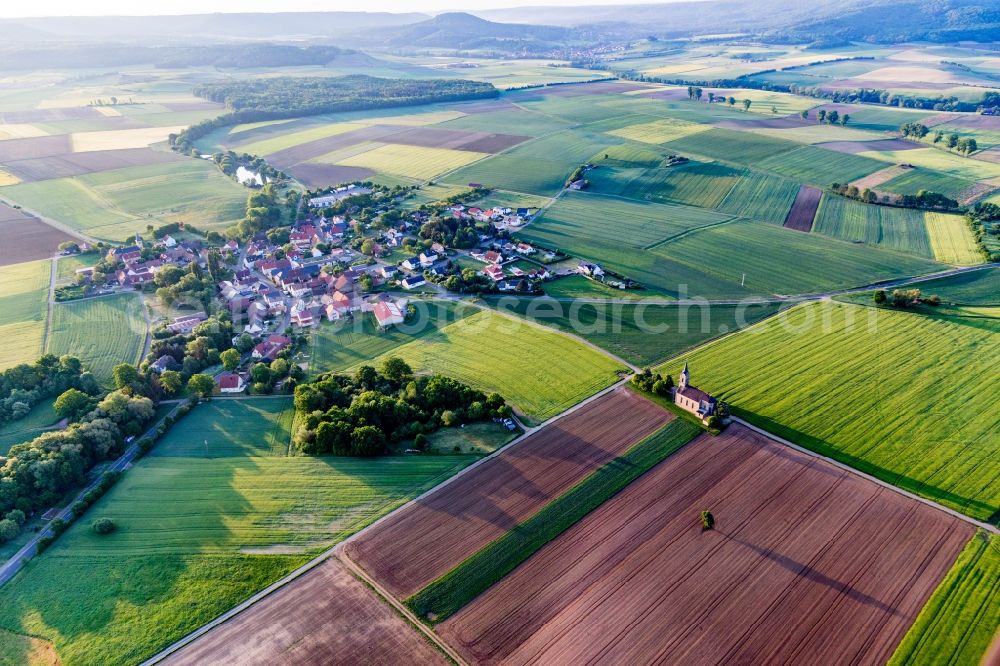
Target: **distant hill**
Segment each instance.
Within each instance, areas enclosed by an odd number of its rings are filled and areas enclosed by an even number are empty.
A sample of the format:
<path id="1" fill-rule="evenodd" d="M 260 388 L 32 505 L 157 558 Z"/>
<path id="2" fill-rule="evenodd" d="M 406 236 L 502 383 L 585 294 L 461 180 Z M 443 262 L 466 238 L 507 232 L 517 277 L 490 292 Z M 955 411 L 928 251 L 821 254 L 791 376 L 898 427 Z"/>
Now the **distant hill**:
<path id="1" fill-rule="evenodd" d="M 574 38 L 573 30 L 556 26 L 539 26 L 514 23 L 503 23 L 493 22 L 464 12 L 449 12 L 409 25 L 380 31 L 381 44 L 398 48 L 446 48 L 467 50 L 484 49 L 519 50 L 544 50 L 558 47 Z M 373 34 L 371 38 L 379 38 Z"/>

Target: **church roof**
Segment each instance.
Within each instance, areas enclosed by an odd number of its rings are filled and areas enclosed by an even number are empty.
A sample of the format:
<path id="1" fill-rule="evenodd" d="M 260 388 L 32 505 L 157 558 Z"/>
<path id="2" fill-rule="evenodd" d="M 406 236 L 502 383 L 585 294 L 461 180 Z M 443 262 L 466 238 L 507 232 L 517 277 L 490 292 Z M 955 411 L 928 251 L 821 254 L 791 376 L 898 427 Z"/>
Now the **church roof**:
<path id="1" fill-rule="evenodd" d="M 702 401 L 715 402 L 715 398 L 708 393 L 692 386 L 688 385 L 682 389 L 678 389 L 679 394 L 687 398 L 700 402 Z"/>

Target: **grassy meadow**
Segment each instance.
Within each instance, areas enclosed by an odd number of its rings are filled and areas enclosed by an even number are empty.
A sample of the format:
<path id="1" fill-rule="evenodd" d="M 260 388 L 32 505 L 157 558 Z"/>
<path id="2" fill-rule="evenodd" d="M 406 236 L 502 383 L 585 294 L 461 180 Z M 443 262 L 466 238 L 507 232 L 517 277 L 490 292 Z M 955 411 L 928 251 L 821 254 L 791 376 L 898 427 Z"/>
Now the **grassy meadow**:
<path id="1" fill-rule="evenodd" d="M 1000 319 L 977 316 L 930 316 L 841 303 L 827 302 L 799 306 L 778 317 L 670 361 L 660 369 L 676 376 L 685 361 L 690 363 L 693 383 L 731 403 L 735 413 L 770 431 L 898 486 L 982 520 L 1000 521 L 1000 479 L 994 462 L 1000 454 L 1000 414 L 987 408 L 1000 382 L 1000 371 L 989 355 L 1000 343 Z"/>
<path id="2" fill-rule="evenodd" d="M 48 351 L 56 355 L 71 354 L 76 355 L 103 385 L 112 385 L 112 369 L 119 363 L 138 363 L 143 350 L 146 334 L 146 323 L 142 313 L 144 306 L 139 295 L 126 293 L 90 299 L 54 304 Z"/>
<path id="3" fill-rule="evenodd" d="M 50 548 L 0 591 L 0 654 L 19 650 L 19 634 L 41 637 L 54 643 L 62 664 L 135 663 L 147 657 L 307 561 L 317 549 L 334 543 L 478 458 L 467 454 L 367 459 L 286 456 L 293 412 L 290 398 L 263 398 L 252 400 L 216 400 L 198 407 L 174 426 L 162 441 Z M 89 527 L 95 517 L 112 517 L 117 529 L 111 535 L 97 536 Z"/>

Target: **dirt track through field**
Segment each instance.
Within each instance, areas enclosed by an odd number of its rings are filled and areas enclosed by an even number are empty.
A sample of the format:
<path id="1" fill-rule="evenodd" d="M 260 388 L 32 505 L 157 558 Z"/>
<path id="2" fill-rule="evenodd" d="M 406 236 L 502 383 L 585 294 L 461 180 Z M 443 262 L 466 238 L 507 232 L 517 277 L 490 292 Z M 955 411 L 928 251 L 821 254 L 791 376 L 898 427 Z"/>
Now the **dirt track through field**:
<path id="1" fill-rule="evenodd" d="M 668 422 L 673 415 L 622 387 L 546 427 L 434 493 L 400 511 L 346 546 L 347 555 L 396 597 L 407 598 L 527 518 L 583 478 Z"/>
<path id="2" fill-rule="evenodd" d="M 665 461 L 525 562 L 518 569 L 438 627 L 439 633 L 471 662 L 488 664 L 815 663 L 884 664 L 973 531 L 971 525 L 813 457 L 782 446 L 737 424 L 717 438 L 704 435 Z M 697 515 L 708 508 L 716 517 L 716 530 L 702 532 Z"/>
<path id="3" fill-rule="evenodd" d="M 806 185 L 801 185 L 794 202 L 787 216 L 783 226 L 790 229 L 805 232 L 810 232 L 812 228 L 814 219 L 822 194 L 822 190 Z"/>
<path id="4" fill-rule="evenodd" d="M 267 665 L 276 664 L 317 665 L 340 664 L 449 664 L 448 660 L 421 635 L 363 584 L 346 571 L 336 559 L 330 559 L 260 602 L 215 628 L 161 662 L 172 666 L 214 664 Z"/>

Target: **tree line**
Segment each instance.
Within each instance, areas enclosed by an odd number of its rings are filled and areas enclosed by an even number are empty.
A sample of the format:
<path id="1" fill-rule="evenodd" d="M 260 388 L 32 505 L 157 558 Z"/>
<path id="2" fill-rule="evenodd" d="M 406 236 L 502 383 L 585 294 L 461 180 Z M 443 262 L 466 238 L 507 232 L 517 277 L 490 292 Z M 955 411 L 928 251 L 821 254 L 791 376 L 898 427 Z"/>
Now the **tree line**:
<path id="1" fill-rule="evenodd" d="M 193 91 L 197 96 L 227 105 L 230 112 L 191 126 L 179 134 L 170 134 L 169 143 L 178 151 L 188 153 L 193 149 L 193 142 L 218 128 L 245 123 L 340 112 L 497 97 L 500 93 L 492 84 L 461 79 L 431 79 L 409 80 L 380 78 L 363 75 L 350 75 L 339 77 L 281 77 L 248 79 L 209 83 L 198 86 Z"/>
<path id="2" fill-rule="evenodd" d="M 0 422 L 15 421 L 25 417 L 35 405 L 45 399 L 54 397 L 71 388 L 77 389 L 86 394 L 99 394 L 99 387 L 92 374 L 84 370 L 79 359 L 70 355 L 59 357 L 47 353 L 31 364 L 20 364 L 0 373 Z"/>
<path id="3" fill-rule="evenodd" d="M 328 374 L 320 376 L 317 381 L 297 386 L 294 393 L 297 429 L 292 441 L 303 453 L 363 456 L 383 455 L 390 444 L 413 438 L 416 448 L 426 446 L 426 435 L 439 429 L 483 420 L 510 416 L 512 410 L 498 393 L 487 394 L 443 375 L 415 376 L 409 365 L 398 357 L 386 358 L 379 370 L 371 366 L 361 366 L 354 375 Z"/>

